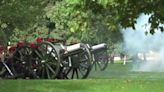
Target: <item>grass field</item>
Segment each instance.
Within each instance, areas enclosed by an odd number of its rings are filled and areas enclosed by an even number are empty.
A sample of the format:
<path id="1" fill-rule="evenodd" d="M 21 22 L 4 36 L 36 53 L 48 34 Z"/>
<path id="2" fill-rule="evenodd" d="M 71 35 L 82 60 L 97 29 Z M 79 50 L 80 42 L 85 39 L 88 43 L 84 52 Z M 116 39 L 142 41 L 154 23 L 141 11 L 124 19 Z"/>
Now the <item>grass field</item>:
<path id="1" fill-rule="evenodd" d="M 163 92 L 164 88 L 164 72 L 137 72 L 131 71 L 132 65 L 132 63 L 128 63 L 127 65 L 122 65 L 121 63 L 118 63 L 114 64 L 110 64 L 108 68 L 104 71 L 95 71 L 93 68 L 93 70 L 88 78 L 83 80 L 0 80 L 0 92 Z"/>

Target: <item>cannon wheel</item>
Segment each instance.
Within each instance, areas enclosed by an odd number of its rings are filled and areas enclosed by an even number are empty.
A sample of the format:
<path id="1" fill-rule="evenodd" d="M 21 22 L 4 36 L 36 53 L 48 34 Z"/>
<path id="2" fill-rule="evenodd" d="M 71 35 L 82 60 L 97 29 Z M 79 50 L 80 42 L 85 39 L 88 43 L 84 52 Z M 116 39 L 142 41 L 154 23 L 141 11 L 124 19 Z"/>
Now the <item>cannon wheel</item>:
<path id="1" fill-rule="evenodd" d="M 30 55 L 30 49 L 28 47 L 24 46 L 22 47 L 20 47 L 16 48 L 16 49 L 13 54 L 7 57 L 5 61 L 6 62 L 1 62 L 1 66 L 3 65 L 2 69 L 3 69 L 1 73 L 2 73 L 2 77 L 5 78 L 13 78 L 11 79 L 16 78 L 24 78 L 27 76 L 24 74 L 28 74 L 26 70 L 27 70 L 27 60 L 28 62 L 27 58 L 29 58 L 26 56 Z"/>
<path id="2" fill-rule="evenodd" d="M 91 62 L 92 58 L 91 54 L 89 50 L 85 45 L 83 48 L 83 52 L 76 54 L 72 56 L 68 57 L 68 58 L 67 62 L 68 60 L 67 66 L 65 66 L 63 70 L 64 70 L 64 77 L 67 79 L 82 79 L 87 78 L 91 70 Z"/>
<path id="3" fill-rule="evenodd" d="M 36 58 L 37 63 L 36 74 L 39 78 L 44 79 L 53 79 L 57 77 L 55 76 L 57 76 L 60 69 L 60 59 L 58 54 L 53 44 L 49 42 L 42 42 L 38 44 L 37 50 L 35 50 L 35 52 L 37 55 L 37 60 Z"/>
<path id="4" fill-rule="evenodd" d="M 13 69 L 14 67 L 14 71 L 16 75 L 16 77 L 24 78 L 28 77 L 30 78 L 34 78 L 33 72 L 32 71 L 32 67 L 31 69 L 32 65 L 31 58 L 32 49 L 27 46 L 21 46 L 23 47 L 18 47 L 13 54 L 12 58 L 11 58 Z"/>
<path id="5" fill-rule="evenodd" d="M 96 71 L 97 69 L 97 67 L 102 71 L 106 69 L 108 65 L 109 59 L 108 60 L 108 55 L 106 50 L 100 50 L 102 51 L 94 52 L 92 55 L 93 61 L 92 66 L 96 67 L 95 68 Z"/>

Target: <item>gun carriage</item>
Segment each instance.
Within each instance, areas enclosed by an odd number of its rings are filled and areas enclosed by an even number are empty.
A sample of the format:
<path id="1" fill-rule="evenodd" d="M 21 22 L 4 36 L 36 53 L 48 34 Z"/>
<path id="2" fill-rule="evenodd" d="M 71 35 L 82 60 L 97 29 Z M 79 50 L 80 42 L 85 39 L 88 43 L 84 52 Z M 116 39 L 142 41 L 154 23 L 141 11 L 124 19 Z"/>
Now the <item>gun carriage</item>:
<path id="1" fill-rule="evenodd" d="M 89 50 L 84 44 L 80 43 L 68 46 L 61 44 L 63 43 L 54 42 L 53 38 L 48 38 L 48 40 L 43 40 L 42 38 L 38 38 L 36 42 L 34 42 L 27 44 L 23 42 L 18 42 L 17 46 L 13 47 L 14 49 L 11 56 L 6 58 L 6 60 L 3 60 L 1 64 L 4 66 L 0 69 L 5 69 L 1 74 L 4 78 L 8 78 L 8 76 L 12 77 L 13 78 L 30 78 L 49 79 L 61 78 L 64 79 L 73 79 L 86 78 L 91 70 L 91 62 L 92 58 L 91 54 Z"/>
<path id="2" fill-rule="evenodd" d="M 4 54 L 2 47 L 0 47 L 0 56 L 1 60 L 0 67 L 0 74 L 2 78 L 20 78 L 41 79 L 57 79 L 55 78 L 64 79 L 80 79 L 87 78 L 93 66 L 95 66 L 96 70 L 97 66 L 102 70 L 103 70 L 107 67 L 108 63 L 107 52 L 107 47 L 105 43 L 100 44 L 92 46 L 90 46 L 86 44 L 81 43 L 77 43 L 72 45 L 66 45 L 64 44 L 64 40 L 55 40 L 52 38 L 48 38 L 44 39 L 38 37 L 35 42 L 25 43 L 27 42 L 21 42 L 23 41 L 18 42 L 16 46 L 10 46 L 8 49 L 8 54 Z"/>

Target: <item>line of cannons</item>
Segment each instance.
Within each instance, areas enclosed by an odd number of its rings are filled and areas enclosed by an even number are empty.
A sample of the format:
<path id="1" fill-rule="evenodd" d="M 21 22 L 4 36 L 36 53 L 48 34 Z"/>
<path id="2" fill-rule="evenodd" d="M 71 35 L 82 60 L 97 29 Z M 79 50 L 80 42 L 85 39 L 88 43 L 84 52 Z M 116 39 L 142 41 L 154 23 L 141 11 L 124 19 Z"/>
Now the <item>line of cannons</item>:
<path id="1" fill-rule="evenodd" d="M 103 70 L 108 66 L 107 47 L 108 46 L 104 43 L 92 46 L 88 45 L 89 44 L 78 43 L 71 45 L 68 46 L 63 44 L 59 42 L 55 42 L 52 38 L 47 40 L 41 38 L 37 38 L 36 42 L 26 44 L 23 42 L 18 42 L 17 46 L 11 46 L 8 51 L 9 53 L 8 55 L 4 55 L 3 50 L 0 46 L 0 55 L 1 59 L 0 66 L 0 77 L 3 79 L 15 79 L 20 78 L 27 79 L 25 78 L 34 79 L 82 79 L 87 78 L 90 72 L 93 67 L 96 69 Z"/>

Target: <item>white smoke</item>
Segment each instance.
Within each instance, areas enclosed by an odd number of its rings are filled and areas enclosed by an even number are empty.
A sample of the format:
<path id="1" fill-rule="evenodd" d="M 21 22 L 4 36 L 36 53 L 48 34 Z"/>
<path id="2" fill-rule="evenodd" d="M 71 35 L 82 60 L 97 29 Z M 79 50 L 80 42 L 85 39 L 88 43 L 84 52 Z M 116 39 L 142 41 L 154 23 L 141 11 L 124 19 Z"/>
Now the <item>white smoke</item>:
<path id="1" fill-rule="evenodd" d="M 128 51 L 128 56 L 131 57 L 135 55 L 137 55 L 140 59 L 137 61 L 141 61 L 143 62 L 139 64 L 136 63 L 133 68 L 133 70 L 138 71 L 164 71 L 164 32 L 163 34 L 160 30 L 156 30 L 156 33 L 153 35 L 150 34 L 146 35 L 145 34 L 146 31 L 150 32 L 149 31 L 150 27 L 150 23 L 149 25 L 148 22 L 149 15 L 146 15 L 142 14 L 137 20 L 137 24 L 135 25 L 136 29 L 134 30 L 131 28 L 129 28 L 122 30 L 123 35 L 124 39 L 124 43 L 126 47 L 127 53 Z M 143 56 L 143 53 L 145 53 L 146 59 L 146 61 L 142 61 Z"/>

